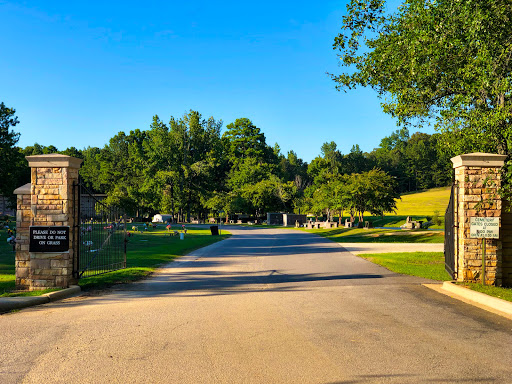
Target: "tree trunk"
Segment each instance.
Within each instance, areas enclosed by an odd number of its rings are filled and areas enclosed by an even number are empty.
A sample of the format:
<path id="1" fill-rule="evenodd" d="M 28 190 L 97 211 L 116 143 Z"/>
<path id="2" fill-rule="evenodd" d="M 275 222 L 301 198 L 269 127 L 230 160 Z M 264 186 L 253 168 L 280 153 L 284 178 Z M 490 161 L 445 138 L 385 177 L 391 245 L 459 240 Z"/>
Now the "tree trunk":
<path id="1" fill-rule="evenodd" d="M 171 201 L 171 208 L 172 222 L 174 222 L 175 218 L 175 214 L 174 197 L 174 185 L 173 181 L 170 185 Z"/>

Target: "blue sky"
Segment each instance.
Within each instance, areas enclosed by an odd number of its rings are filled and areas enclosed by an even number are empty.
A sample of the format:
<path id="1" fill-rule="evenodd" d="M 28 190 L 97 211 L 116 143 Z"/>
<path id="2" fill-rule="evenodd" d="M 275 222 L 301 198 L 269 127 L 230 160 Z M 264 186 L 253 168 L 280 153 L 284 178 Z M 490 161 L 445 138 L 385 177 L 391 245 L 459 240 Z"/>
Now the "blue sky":
<path id="1" fill-rule="evenodd" d="M 337 58 L 332 46 L 334 36 L 339 32 L 346 1 L 260 1 L 256 2 L 110 1 L 0 1 L 0 35 L 4 37 L 2 43 L 0 101 L 16 109 L 20 123 L 15 129 L 22 134 L 18 144 L 22 147 L 36 143 L 54 145 L 58 148 L 95 146 L 103 147 L 116 132 L 148 128 L 155 113 L 166 123 L 170 116 L 178 117 L 191 109 L 224 121 L 224 126 L 240 117 L 248 117 L 264 132 L 269 144 L 280 143 L 283 154 L 292 149 L 307 162 L 319 154 L 322 143 L 334 140 L 343 153 L 348 153 L 353 144 L 359 144 L 363 150 L 370 151 L 386 136 L 396 129 L 395 121 L 381 111 L 379 99 L 373 91 L 364 89 L 344 93 L 336 91 L 326 72 L 338 73 Z"/>

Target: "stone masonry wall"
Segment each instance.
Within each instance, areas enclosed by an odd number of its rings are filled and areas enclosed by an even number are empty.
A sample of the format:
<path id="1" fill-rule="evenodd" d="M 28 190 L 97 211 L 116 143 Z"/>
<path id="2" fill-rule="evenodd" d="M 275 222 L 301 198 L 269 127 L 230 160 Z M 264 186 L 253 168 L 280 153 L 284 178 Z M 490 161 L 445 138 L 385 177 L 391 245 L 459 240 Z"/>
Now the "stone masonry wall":
<path id="1" fill-rule="evenodd" d="M 30 183 L 24 187 L 20 188 L 16 191 L 17 195 L 16 229 L 16 255 L 15 262 L 16 278 L 15 282 L 17 289 L 26 290 L 30 288 L 29 273 L 30 260 L 29 247 L 29 227 L 32 220 L 31 206 Z"/>
<path id="2" fill-rule="evenodd" d="M 501 176 L 499 172 L 499 168 L 491 167 L 462 166 L 455 169 L 455 180 L 459 187 L 458 202 L 458 234 L 459 244 L 458 267 L 457 280 L 473 282 L 481 281 L 482 259 L 482 239 L 470 239 L 470 217 L 500 217 L 502 213 L 502 204 L 497 192 L 501 185 Z M 499 239 L 485 239 L 486 243 L 486 284 L 502 285 L 502 264 L 501 259 L 502 245 Z"/>
<path id="3" fill-rule="evenodd" d="M 28 289 L 33 290 L 57 287 L 68 287 L 75 282 L 73 275 L 74 252 L 73 247 L 74 241 L 73 237 L 74 213 L 73 185 L 78 179 L 78 171 L 81 160 L 68 156 L 58 154 L 26 156 L 31 168 L 31 183 L 14 191 L 18 194 L 18 204 L 17 223 L 18 227 L 16 261 L 16 285 L 18 289 Z M 56 253 L 42 252 L 29 252 L 29 226 L 70 226 L 70 244 L 69 251 Z"/>
<path id="4" fill-rule="evenodd" d="M 51 168 L 32 168 L 32 202 L 31 206 L 33 218 L 33 225 L 50 226 L 72 226 L 72 211 L 73 207 L 72 196 L 73 180 L 78 179 L 78 169 L 53 167 Z M 72 282 L 73 250 L 70 248 L 69 252 L 50 254 L 45 253 L 33 254 L 30 265 L 32 282 L 32 289 L 39 289 L 53 287 L 68 287 Z M 73 234 L 70 230 L 70 242 L 73 243 Z"/>

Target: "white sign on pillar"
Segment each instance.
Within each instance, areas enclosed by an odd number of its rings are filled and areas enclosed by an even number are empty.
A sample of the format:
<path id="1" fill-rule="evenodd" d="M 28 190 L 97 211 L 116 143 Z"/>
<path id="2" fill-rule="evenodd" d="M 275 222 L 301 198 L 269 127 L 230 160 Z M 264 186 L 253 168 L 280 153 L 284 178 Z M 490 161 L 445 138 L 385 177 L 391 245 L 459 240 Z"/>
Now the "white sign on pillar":
<path id="1" fill-rule="evenodd" d="M 476 238 L 499 239 L 499 217 L 470 217 L 470 238 Z"/>

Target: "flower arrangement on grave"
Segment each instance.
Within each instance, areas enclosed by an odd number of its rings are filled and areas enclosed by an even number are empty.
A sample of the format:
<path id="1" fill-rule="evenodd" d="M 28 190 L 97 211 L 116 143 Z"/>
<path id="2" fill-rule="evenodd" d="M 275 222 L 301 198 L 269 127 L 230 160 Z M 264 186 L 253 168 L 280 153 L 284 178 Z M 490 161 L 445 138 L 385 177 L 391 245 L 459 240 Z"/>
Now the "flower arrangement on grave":
<path id="1" fill-rule="evenodd" d="M 11 245 L 12 245 L 12 250 L 15 251 L 16 241 L 16 237 L 13 235 L 11 235 L 11 236 L 7 238 L 7 243 Z"/>

